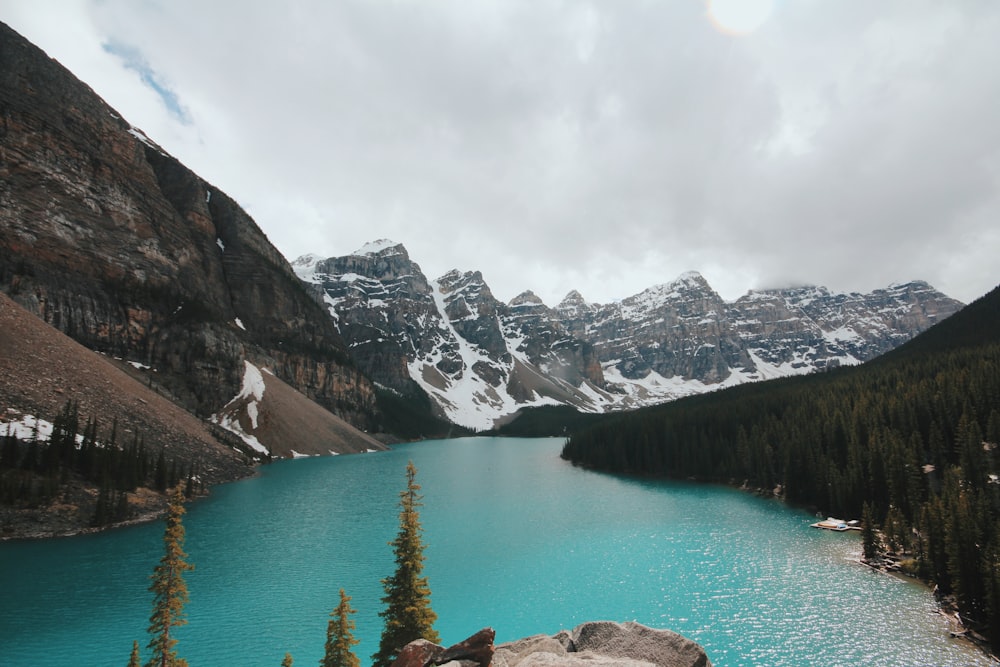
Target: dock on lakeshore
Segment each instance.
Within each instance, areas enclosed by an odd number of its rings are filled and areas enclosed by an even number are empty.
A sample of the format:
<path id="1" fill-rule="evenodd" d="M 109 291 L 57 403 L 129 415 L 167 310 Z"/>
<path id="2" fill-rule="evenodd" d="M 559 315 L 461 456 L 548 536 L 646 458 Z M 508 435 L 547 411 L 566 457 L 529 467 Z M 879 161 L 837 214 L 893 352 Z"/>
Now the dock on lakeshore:
<path id="1" fill-rule="evenodd" d="M 826 518 L 828 519 L 811 524 L 811 527 L 841 532 L 852 530 L 861 530 L 860 522 L 856 520 L 847 521 L 831 517 Z"/>

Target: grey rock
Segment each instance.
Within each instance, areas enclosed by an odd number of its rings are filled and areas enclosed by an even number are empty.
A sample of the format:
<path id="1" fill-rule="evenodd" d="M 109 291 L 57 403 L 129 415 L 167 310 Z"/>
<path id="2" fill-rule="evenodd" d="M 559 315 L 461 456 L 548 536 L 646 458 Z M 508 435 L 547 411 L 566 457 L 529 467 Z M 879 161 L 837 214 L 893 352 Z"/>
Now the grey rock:
<path id="1" fill-rule="evenodd" d="M 637 623 L 592 622 L 582 624 L 569 632 L 564 630 L 554 636 L 538 635 L 496 646 L 493 667 L 530 667 L 546 665 L 562 666 L 585 665 L 591 666 L 616 665 L 631 667 L 657 666 L 662 667 L 711 667 L 711 663 L 700 645 L 672 631 L 655 629 Z"/>

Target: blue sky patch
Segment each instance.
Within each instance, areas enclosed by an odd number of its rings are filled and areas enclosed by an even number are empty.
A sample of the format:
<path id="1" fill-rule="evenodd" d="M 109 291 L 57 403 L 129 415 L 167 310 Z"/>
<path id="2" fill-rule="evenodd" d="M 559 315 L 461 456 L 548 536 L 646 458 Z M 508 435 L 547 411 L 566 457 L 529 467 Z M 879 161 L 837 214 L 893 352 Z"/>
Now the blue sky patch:
<path id="1" fill-rule="evenodd" d="M 140 50 L 136 47 L 116 41 L 102 43 L 102 50 L 120 59 L 126 68 L 139 74 L 141 81 L 155 92 L 160 97 L 168 111 L 178 120 L 185 125 L 191 124 L 191 119 L 188 110 L 182 106 L 177 93 L 164 83 L 161 77 L 150 65 Z"/>

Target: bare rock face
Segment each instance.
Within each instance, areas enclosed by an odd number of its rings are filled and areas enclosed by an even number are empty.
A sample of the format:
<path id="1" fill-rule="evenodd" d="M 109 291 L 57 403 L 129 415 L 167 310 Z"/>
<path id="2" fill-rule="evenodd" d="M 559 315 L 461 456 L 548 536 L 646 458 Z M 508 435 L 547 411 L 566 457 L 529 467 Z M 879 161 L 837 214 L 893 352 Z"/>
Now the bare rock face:
<path id="1" fill-rule="evenodd" d="M 445 648 L 423 639 L 419 639 L 409 643 L 402 649 L 394 662 L 392 667 L 427 667 L 445 665 L 468 667 L 488 667 L 491 663 L 494 653 L 494 645 L 495 631 L 491 628 L 484 628 L 468 638 L 450 647 Z"/>
<path id="2" fill-rule="evenodd" d="M 374 417 L 374 392 L 370 381 L 352 364 L 336 327 L 253 220 L 233 200 L 195 175 L 125 120 L 68 71 L 6 26 L 0 24 L 0 233 L 0 288 L 29 310 L 89 348 L 155 368 L 155 382 L 180 404 L 204 418 L 237 393 L 245 359 L 264 365 L 297 390 L 354 424 L 368 428 Z"/>
<path id="3" fill-rule="evenodd" d="M 431 397 L 439 415 L 464 426 L 489 429 L 497 417 L 513 413 L 521 405 L 559 402 L 584 407 L 591 398 L 577 389 L 583 381 L 601 382 L 600 365 L 592 347 L 567 335 L 548 308 L 538 302 L 503 303 L 495 298 L 479 272 L 451 270 L 436 280 L 428 280 L 401 244 L 381 239 L 349 255 L 324 259 L 306 255 L 292 263 L 301 281 L 325 303 L 330 317 L 346 341 L 358 365 L 376 382 L 403 396 L 423 392 Z"/>
<path id="4" fill-rule="evenodd" d="M 545 665 L 559 666 L 588 665 L 614 665 L 626 667 L 711 667 L 712 663 L 700 645 L 672 631 L 649 628 L 637 623 L 592 622 L 579 625 L 571 631 L 563 631 L 553 636 L 540 635 L 497 646 L 493 661 L 494 667 L 533 667 Z"/>

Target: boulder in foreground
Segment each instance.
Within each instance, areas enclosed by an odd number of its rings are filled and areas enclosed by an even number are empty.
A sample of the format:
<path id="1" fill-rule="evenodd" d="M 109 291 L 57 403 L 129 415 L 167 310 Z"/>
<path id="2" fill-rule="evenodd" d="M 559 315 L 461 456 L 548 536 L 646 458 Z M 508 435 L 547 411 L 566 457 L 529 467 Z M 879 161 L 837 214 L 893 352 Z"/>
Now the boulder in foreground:
<path id="1" fill-rule="evenodd" d="M 552 636 L 538 635 L 493 647 L 495 632 L 490 628 L 483 629 L 471 637 L 447 649 L 420 639 L 407 645 L 394 663 L 394 667 L 428 667 L 444 665 L 468 667 L 502 667 L 579 666 L 594 667 L 606 666 L 633 667 L 713 667 L 705 651 L 700 645 L 672 631 L 655 629 L 634 622 L 620 623 L 603 621 L 583 623 L 570 631 L 563 630 Z"/>

